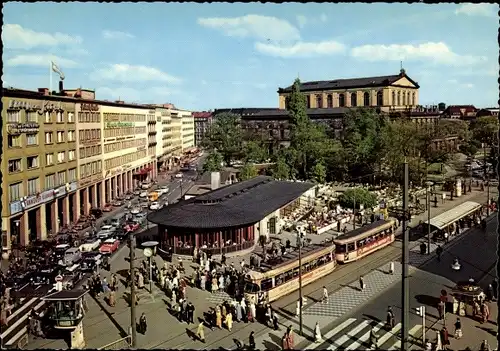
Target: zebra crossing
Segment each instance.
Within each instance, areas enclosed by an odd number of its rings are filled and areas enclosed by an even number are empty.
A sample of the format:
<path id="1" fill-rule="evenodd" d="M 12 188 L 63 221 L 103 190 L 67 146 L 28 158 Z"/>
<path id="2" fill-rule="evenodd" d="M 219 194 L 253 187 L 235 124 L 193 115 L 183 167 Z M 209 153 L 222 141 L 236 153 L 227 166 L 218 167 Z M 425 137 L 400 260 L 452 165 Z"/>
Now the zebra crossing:
<path id="1" fill-rule="evenodd" d="M 361 320 L 354 318 L 350 318 L 323 335 L 323 343 L 312 343 L 303 349 L 308 350 L 336 350 L 340 349 L 345 350 L 370 350 L 370 334 L 372 329 L 378 336 L 377 348 L 383 350 L 399 350 L 401 347 L 401 342 L 399 339 L 399 334 L 401 330 L 401 323 L 396 324 L 393 329 L 389 331 L 385 329 L 385 321 Z M 418 338 L 421 338 L 422 325 L 416 324 L 409 332 L 411 344 L 418 344 Z"/>

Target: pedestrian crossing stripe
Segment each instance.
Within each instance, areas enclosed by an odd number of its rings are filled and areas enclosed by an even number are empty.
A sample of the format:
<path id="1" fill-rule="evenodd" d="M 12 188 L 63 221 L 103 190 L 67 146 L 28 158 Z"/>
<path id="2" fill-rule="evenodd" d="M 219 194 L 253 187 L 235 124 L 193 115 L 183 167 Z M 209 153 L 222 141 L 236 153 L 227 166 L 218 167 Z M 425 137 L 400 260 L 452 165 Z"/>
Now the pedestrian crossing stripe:
<path id="1" fill-rule="evenodd" d="M 363 348 L 361 344 L 365 343 L 369 346 L 371 346 L 369 342 L 371 331 L 371 329 L 364 334 L 358 338 L 358 340 L 351 344 L 345 349 L 348 350 L 355 350 L 360 348 L 361 346 L 361 350 Z M 376 333 L 384 327 L 385 323 L 386 322 L 380 322 L 378 323 L 373 328 L 373 332 Z"/>
<path id="2" fill-rule="evenodd" d="M 322 336 L 324 340 L 329 340 L 341 331 L 356 321 L 356 319 L 354 318 L 349 318 L 341 324 L 336 327 Z M 314 349 L 318 345 L 313 344 L 309 344 L 305 349 L 305 350 L 309 350 Z"/>
<path id="3" fill-rule="evenodd" d="M 409 332 L 410 337 L 415 335 L 422 329 L 422 325 L 415 325 Z M 390 347 L 389 350 L 399 350 L 401 347 L 401 340 L 398 340 L 395 344 Z"/>
<path id="4" fill-rule="evenodd" d="M 388 341 L 391 337 L 396 336 L 399 331 L 401 330 L 402 325 L 401 323 L 397 323 L 390 332 L 384 334 L 378 341 L 378 345 L 379 347 L 381 346 Z"/>
<path id="5" fill-rule="evenodd" d="M 370 325 L 371 321 L 367 320 L 362 321 L 358 326 L 351 330 L 349 332 L 338 339 L 331 345 L 326 349 L 330 350 L 335 350 L 347 342 L 351 339 L 356 337 L 356 335 L 368 326 Z"/>

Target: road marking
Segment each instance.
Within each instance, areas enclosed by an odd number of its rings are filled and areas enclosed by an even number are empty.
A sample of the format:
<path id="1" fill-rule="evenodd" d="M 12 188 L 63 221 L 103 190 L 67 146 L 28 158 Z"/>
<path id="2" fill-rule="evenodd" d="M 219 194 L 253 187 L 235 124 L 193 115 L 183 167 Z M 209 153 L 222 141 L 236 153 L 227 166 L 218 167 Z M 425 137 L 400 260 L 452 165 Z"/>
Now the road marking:
<path id="1" fill-rule="evenodd" d="M 370 338 L 371 330 L 365 333 L 365 334 L 358 338 L 358 340 L 347 347 L 346 350 L 352 350 L 359 349 L 359 348 L 363 342 L 364 343 L 368 342 Z M 377 333 L 385 324 L 385 322 L 379 322 L 373 329 L 374 333 Z"/>
<path id="2" fill-rule="evenodd" d="M 354 318 L 349 318 L 341 324 L 336 327 L 330 331 L 326 333 L 323 337 L 324 340 L 328 340 L 337 334 L 348 326 L 355 322 L 357 320 Z M 304 350 L 309 350 L 314 349 L 318 345 L 313 343 L 304 348 L 306 349 Z"/>
<path id="3" fill-rule="evenodd" d="M 415 338 L 414 335 L 415 334 L 422 328 L 422 325 L 418 324 L 413 327 L 413 328 L 409 330 L 409 336 Z M 389 349 L 390 350 L 399 350 L 401 347 L 401 340 L 399 340 L 393 344 Z"/>
<path id="4" fill-rule="evenodd" d="M 334 350 L 341 346 L 345 343 L 351 339 L 351 337 L 355 337 L 357 333 L 358 333 L 365 328 L 372 322 L 368 320 L 365 320 L 361 323 L 357 326 L 357 327 L 350 331 L 345 335 L 338 339 L 331 345 L 326 349 L 330 350 Z"/>
<path id="5" fill-rule="evenodd" d="M 395 326 L 392 330 L 386 333 L 379 339 L 378 343 L 378 347 L 380 347 L 390 339 L 391 337 L 396 335 L 400 330 L 402 326 L 401 323 L 399 323 L 395 325 Z"/>

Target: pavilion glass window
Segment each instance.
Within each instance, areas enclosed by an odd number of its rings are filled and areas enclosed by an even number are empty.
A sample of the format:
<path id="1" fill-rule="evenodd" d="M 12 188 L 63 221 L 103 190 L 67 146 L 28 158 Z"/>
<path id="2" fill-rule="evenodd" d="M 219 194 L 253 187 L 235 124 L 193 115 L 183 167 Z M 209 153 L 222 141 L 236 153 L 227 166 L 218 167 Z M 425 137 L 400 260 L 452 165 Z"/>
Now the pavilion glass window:
<path id="1" fill-rule="evenodd" d="M 352 107 L 356 107 L 357 105 L 357 97 L 356 93 L 351 93 L 351 105 Z"/>
<path id="2" fill-rule="evenodd" d="M 327 107 L 329 108 L 333 108 L 333 98 L 332 94 L 328 94 L 327 97 Z"/>
<path id="3" fill-rule="evenodd" d="M 308 95 L 306 97 L 307 108 L 311 108 L 311 97 L 312 96 Z"/>
<path id="4" fill-rule="evenodd" d="M 323 102 L 322 97 L 321 95 L 317 95 L 316 98 L 316 107 L 319 108 L 323 108 Z"/>
<path id="5" fill-rule="evenodd" d="M 370 106 L 370 94 L 369 92 L 365 92 L 364 95 L 364 106 Z"/>
<path id="6" fill-rule="evenodd" d="M 397 106 L 401 106 L 401 92 L 398 92 L 397 95 Z"/>
<path id="7" fill-rule="evenodd" d="M 392 106 L 394 106 L 396 101 L 396 94 L 393 90 L 392 95 Z"/>
<path id="8" fill-rule="evenodd" d="M 377 106 L 383 106 L 383 93 L 384 92 L 381 91 L 377 92 Z"/>
<path id="9" fill-rule="evenodd" d="M 403 106 L 406 106 L 406 92 L 403 92 L 402 96 L 402 100 Z"/>
<path id="10" fill-rule="evenodd" d="M 343 94 L 339 94 L 339 107 L 345 107 L 345 95 Z"/>

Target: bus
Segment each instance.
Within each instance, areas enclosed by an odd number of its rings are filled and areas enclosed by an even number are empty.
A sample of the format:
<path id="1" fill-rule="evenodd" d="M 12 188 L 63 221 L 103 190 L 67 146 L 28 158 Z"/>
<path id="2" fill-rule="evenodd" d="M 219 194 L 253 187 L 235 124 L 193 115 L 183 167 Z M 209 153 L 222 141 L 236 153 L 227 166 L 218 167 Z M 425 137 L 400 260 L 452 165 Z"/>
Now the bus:
<path id="1" fill-rule="evenodd" d="M 289 294 L 299 289 L 299 272 L 298 249 L 287 253 L 283 257 L 283 262 L 276 265 L 267 265 L 258 271 L 249 271 L 245 276 L 245 300 L 257 303 L 269 303 Z M 302 247 L 302 287 L 317 280 L 330 273 L 335 269 L 336 265 L 334 254 L 334 247 L 331 243 L 326 245 L 310 245 Z"/>
<path id="2" fill-rule="evenodd" d="M 342 264 L 355 261 L 393 243 L 395 240 L 395 222 L 392 218 L 388 220 L 379 220 L 375 222 L 359 228 L 340 236 L 334 240 L 335 248 L 335 257 L 336 261 Z"/>

